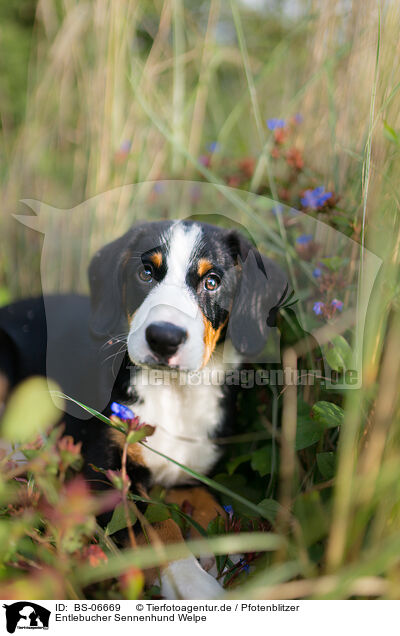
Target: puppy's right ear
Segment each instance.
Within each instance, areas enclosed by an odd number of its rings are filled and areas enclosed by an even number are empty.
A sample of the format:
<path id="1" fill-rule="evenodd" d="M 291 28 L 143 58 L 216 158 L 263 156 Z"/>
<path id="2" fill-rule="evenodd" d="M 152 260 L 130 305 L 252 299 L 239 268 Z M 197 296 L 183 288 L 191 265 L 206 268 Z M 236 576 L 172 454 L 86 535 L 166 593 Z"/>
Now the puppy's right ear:
<path id="1" fill-rule="evenodd" d="M 128 255 L 128 243 L 132 232 L 129 232 L 100 249 L 93 257 L 88 269 L 91 301 L 91 311 L 90 328 L 93 335 L 99 338 L 110 338 L 123 330 L 126 319 L 122 301 L 123 271 Z"/>

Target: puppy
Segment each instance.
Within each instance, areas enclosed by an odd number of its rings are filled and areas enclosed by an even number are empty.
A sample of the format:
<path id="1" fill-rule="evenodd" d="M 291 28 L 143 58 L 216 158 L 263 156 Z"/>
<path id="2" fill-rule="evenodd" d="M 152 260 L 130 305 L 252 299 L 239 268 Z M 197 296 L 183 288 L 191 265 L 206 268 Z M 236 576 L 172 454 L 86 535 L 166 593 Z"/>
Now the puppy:
<path id="1" fill-rule="evenodd" d="M 263 350 L 277 310 L 288 289 L 286 276 L 275 263 L 260 254 L 254 246 L 237 232 L 194 221 L 163 221 L 136 225 L 121 237 L 102 248 L 94 255 L 89 268 L 90 300 L 82 296 L 64 295 L 21 301 L 0 310 L 0 387 L 4 400 L 10 388 L 29 375 L 45 374 L 58 382 L 66 394 L 109 415 L 111 402 L 116 401 L 129 407 L 141 421 L 156 427 L 145 447 L 137 443 L 129 446 L 127 467 L 132 491 L 143 493 L 154 483 L 170 488 L 167 501 L 190 501 L 194 517 L 204 528 L 222 510 L 208 492 L 197 486 L 188 488 L 194 481 L 178 466 L 162 456 L 167 456 L 195 471 L 206 475 L 213 467 L 221 454 L 213 439 L 229 433 L 234 421 L 235 388 L 213 379 L 215 373 L 240 365 L 243 361 L 255 358 Z M 87 479 L 96 479 L 90 464 L 107 469 L 120 469 L 124 435 L 89 417 L 75 404 L 70 403 L 65 414 L 66 433 L 81 441 Z M 168 598 L 213 598 L 222 592 L 219 584 L 203 570 L 192 554 L 163 568 L 161 575 L 161 593 Z M 154 526 L 163 542 L 183 540 L 179 527 L 170 519 Z M 144 537 L 138 533 L 138 543 L 146 542 Z"/>

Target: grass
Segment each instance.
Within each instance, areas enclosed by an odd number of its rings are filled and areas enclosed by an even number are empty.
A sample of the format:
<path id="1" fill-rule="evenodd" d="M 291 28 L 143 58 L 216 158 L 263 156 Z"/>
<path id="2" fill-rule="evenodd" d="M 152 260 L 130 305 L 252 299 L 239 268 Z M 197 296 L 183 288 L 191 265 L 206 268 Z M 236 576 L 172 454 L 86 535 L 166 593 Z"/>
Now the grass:
<path id="1" fill-rule="evenodd" d="M 27 86 L 21 86 L 17 112 L 4 118 L 0 143 L 3 158 L 0 275 L 1 302 L 40 290 L 40 235 L 16 223 L 10 214 L 27 210 L 17 202 L 28 197 L 68 210 L 88 200 L 71 224 L 65 215 L 47 214 L 45 244 L 51 236 L 59 264 L 44 281 L 47 290 L 58 291 L 87 287 L 82 272 L 93 249 L 118 235 L 133 218 L 182 215 L 205 210 L 192 192 L 198 181 L 204 202 L 246 228 L 264 248 L 288 268 L 300 302 L 302 325 L 317 338 L 334 369 L 353 344 L 353 300 L 371 280 L 370 251 L 383 261 L 370 298 L 362 343 L 362 387 L 351 391 L 320 386 L 244 389 L 239 399 L 239 428 L 210 480 L 222 503 L 233 508 L 226 523 L 218 522 L 210 527 L 207 548 L 200 538 L 190 546 L 196 554 L 214 550 L 229 595 L 256 598 L 399 598 L 400 491 L 399 378 L 399 172 L 400 134 L 398 33 L 400 14 L 395 2 L 353 1 L 351 11 L 339 0 L 307 6 L 295 21 L 289 14 L 253 14 L 238 3 L 164 1 L 146 2 L 95 0 L 91 5 L 41 0 L 36 7 Z M 143 594 L 141 568 L 180 555 L 180 547 L 131 548 L 122 554 L 111 534 L 95 525 L 95 513 L 121 499 L 124 484 L 115 479 L 114 501 L 97 500 L 78 477 L 79 449 L 51 433 L 40 453 L 30 441 L 36 425 L 32 413 L 26 415 L 29 464 L 28 476 L 3 457 L 0 486 L 2 563 L 0 591 L 4 599 L 30 597 L 34 588 L 38 598 L 135 598 Z M 310 228 L 315 241 L 325 243 L 324 257 L 338 255 L 339 261 L 325 264 L 323 272 L 335 281 L 332 292 L 339 294 L 342 274 L 360 285 L 343 290 L 344 311 L 332 329 L 312 311 L 315 301 L 331 302 L 330 290 L 322 292 L 311 272 L 323 254 L 311 258 L 295 241 Z M 191 523 L 184 511 L 164 504 L 162 490 L 154 490 L 143 524 L 169 514 L 185 528 Z M 287 308 L 283 313 L 287 331 L 285 358 L 291 368 L 301 366 L 304 354 Z M 321 185 L 335 196 L 313 211 L 300 204 L 305 190 Z M 286 126 L 282 133 L 267 128 L 266 119 L 290 119 L 301 112 L 302 123 Z M 160 193 L 131 184 L 176 179 Z M 244 551 L 250 568 L 233 564 L 228 555 Z M 290 207 L 304 210 L 307 216 L 290 222 Z M 33 397 L 28 386 L 20 401 L 23 408 Z M 284 206 L 273 219 L 270 212 L 279 200 Z M 7 415 L 21 427 L 21 415 Z M 62 230 L 63 245 L 54 242 Z M 333 407 L 338 419 L 328 420 Z M 21 102 L 27 105 L 21 122 Z M 128 497 L 132 515 L 136 503 Z M 114 526 L 125 522 L 115 515 Z"/>

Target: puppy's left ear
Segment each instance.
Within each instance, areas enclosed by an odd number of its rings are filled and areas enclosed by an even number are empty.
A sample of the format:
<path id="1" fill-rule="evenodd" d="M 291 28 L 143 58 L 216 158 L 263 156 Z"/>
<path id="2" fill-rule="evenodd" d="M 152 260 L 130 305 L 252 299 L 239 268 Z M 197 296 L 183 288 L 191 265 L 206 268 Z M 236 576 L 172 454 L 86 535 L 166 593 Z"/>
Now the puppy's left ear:
<path id="1" fill-rule="evenodd" d="M 99 338 L 109 338 L 123 330 L 123 323 L 125 319 L 125 314 L 122 301 L 123 271 L 128 253 L 128 244 L 131 232 L 128 233 L 101 248 L 93 257 L 88 269 L 91 301 L 91 311 L 90 328 L 93 335 Z"/>
<path id="2" fill-rule="evenodd" d="M 287 277 L 283 270 L 271 260 L 260 253 L 252 243 L 235 231 L 230 233 L 228 240 L 231 252 L 237 264 L 239 271 L 239 280 L 234 299 L 229 320 L 228 335 L 237 351 L 246 357 L 250 358 L 260 354 L 266 343 L 270 329 L 276 326 L 276 314 L 280 306 L 288 296 L 289 286 Z"/>

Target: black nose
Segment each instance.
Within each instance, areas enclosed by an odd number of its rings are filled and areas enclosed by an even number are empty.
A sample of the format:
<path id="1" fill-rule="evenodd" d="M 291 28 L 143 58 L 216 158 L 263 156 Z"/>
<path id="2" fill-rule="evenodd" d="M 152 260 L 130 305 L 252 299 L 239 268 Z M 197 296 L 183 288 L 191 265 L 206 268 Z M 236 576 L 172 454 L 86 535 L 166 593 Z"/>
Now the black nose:
<path id="1" fill-rule="evenodd" d="M 177 350 L 180 344 L 181 344 L 187 339 L 187 332 L 183 329 L 169 322 L 154 322 L 147 327 L 145 332 L 147 341 L 153 352 L 164 358 L 167 358 L 173 355 Z"/>

